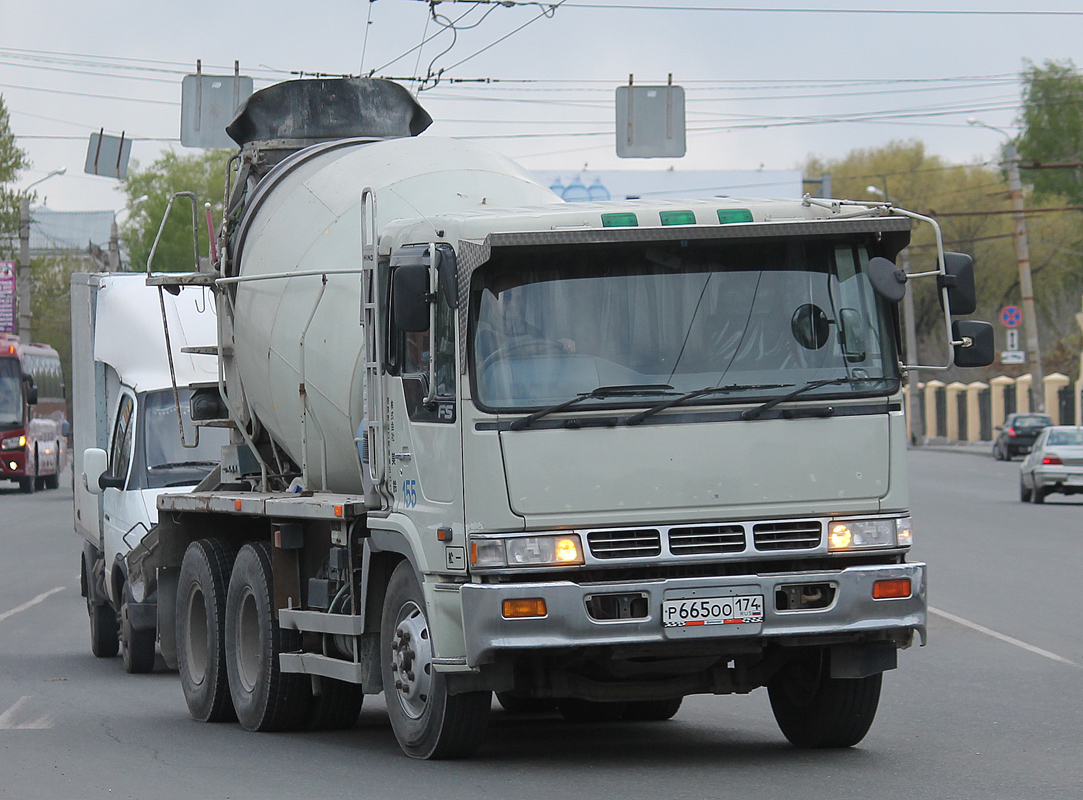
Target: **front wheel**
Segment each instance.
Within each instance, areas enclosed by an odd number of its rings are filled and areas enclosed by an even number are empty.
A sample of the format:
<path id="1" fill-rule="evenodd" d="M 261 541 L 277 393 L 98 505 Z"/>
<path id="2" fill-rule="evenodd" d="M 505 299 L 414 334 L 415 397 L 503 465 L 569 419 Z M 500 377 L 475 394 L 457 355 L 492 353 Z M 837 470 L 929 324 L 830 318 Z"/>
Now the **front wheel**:
<path id="1" fill-rule="evenodd" d="M 486 729 L 491 702 L 491 691 L 448 694 L 445 676 L 434 669 L 432 644 L 421 587 L 409 562 L 402 561 L 391 576 L 384 603 L 381 625 L 381 667 L 386 704 L 391 724 L 401 749 L 409 756 L 422 759 L 445 759 L 468 757 L 479 747 Z"/>
<path id="2" fill-rule="evenodd" d="M 117 614 L 108 603 L 95 604 L 88 596 L 87 605 L 90 623 L 91 649 L 93 655 L 99 658 L 111 658 L 117 655 L 119 647 Z"/>
<path id="3" fill-rule="evenodd" d="M 132 627 L 130 614 L 131 594 L 129 586 L 125 583 L 120 615 L 120 638 L 121 652 L 125 669 L 130 674 L 148 673 L 153 671 L 155 664 L 155 650 L 156 632 L 155 628 L 137 629 Z"/>
<path id="4" fill-rule="evenodd" d="M 1021 502 L 1028 502 L 1031 500 L 1032 490 L 1028 489 L 1025 484 L 1021 476 L 1020 481 L 1020 498 Z"/>
<path id="5" fill-rule="evenodd" d="M 864 738 L 872 724 L 877 710 L 882 681 L 882 673 L 859 679 L 831 679 L 826 656 L 822 651 L 812 655 L 797 659 L 783 668 L 768 684 L 769 697 L 775 718 L 782 732 L 791 743 L 800 748 L 842 748 L 854 746 Z"/>
<path id="6" fill-rule="evenodd" d="M 30 494 L 34 493 L 38 488 L 38 484 L 36 460 L 32 461 L 28 453 L 25 463 L 24 477 L 18 479 L 20 489 L 23 493 Z"/>

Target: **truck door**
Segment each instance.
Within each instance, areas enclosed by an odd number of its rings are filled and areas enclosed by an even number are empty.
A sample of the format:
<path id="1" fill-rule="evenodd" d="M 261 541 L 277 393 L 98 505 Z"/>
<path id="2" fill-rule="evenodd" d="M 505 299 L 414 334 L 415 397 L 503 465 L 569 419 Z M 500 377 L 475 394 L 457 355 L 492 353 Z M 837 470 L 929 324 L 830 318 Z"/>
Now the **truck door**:
<path id="1" fill-rule="evenodd" d="M 392 375 L 390 396 L 392 418 L 389 425 L 389 474 L 394 494 L 394 507 L 410 516 L 421 533 L 429 564 L 435 569 L 465 571 L 465 533 L 460 528 L 450 542 L 437 541 L 436 529 L 443 527 L 451 528 L 454 520 L 462 518 L 463 490 L 461 439 L 457 417 L 457 396 L 456 311 L 450 306 L 446 291 L 437 291 L 435 325 L 428 330 L 408 332 L 400 329 L 393 320 L 389 348 Z M 435 359 L 434 369 L 430 369 L 430 359 Z M 435 379 L 430 392 L 430 375 Z"/>
<path id="2" fill-rule="evenodd" d="M 126 554 L 145 532 L 141 526 L 129 543 L 124 540 L 133 526 L 138 526 L 145 516 L 141 493 L 129 487 L 136 441 L 136 426 L 138 422 L 138 406 L 135 395 L 125 387 L 120 395 L 110 441 L 109 456 L 109 475 L 124 479 L 124 489 L 108 487 L 102 493 L 103 513 L 104 552 L 107 575 L 111 574 L 118 554 Z M 112 581 L 106 580 L 107 591 L 113 601 L 119 604 L 120 598 L 114 597 L 114 585 Z"/>

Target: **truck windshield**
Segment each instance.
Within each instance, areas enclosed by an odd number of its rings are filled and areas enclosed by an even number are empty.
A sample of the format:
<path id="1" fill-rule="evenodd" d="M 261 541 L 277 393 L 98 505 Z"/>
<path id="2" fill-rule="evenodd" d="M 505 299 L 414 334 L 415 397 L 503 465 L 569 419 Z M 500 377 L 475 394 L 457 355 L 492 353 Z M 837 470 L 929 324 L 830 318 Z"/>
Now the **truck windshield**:
<path id="1" fill-rule="evenodd" d="M 0 425 L 9 428 L 13 426 L 22 426 L 22 396 L 21 373 L 19 361 L 14 358 L 1 358 L 0 363 Z"/>
<path id="2" fill-rule="evenodd" d="M 499 251 L 475 279 L 471 301 L 471 361 L 475 400 L 484 409 L 514 411 L 555 405 L 600 386 L 667 385 L 680 394 L 726 385 L 727 392 L 704 392 L 685 404 L 746 402 L 779 394 L 763 388 L 824 382 L 804 392 L 800 399 L 883 394 L 898 390 L 897 361 L 890 310 L 874 293 L 864 271 L 870 255 L 863 242 L 817 239 L 756 242 L 665 242 Z M 638 398 L 629 393 L 591 398 L 579 405 L 640 405 L 657 403 L 657 393 Z"/>
<path id="3" fill-rule="evenodd" d="M 228 431 L 221 428 L 200 428 L 198 447 L 187 448 L 182 445 L 172 390 L 147 392 L 143 403 L 144 439 L 149 488 L 155 488 L 198 483 L 220 460 L 222 446 L 229 443 Z M 190 418 L 190 389 L 179 389 L 181 414 L 184 421 L 185 440 L 189 443 L 195 442 L 196 428 Z"/>

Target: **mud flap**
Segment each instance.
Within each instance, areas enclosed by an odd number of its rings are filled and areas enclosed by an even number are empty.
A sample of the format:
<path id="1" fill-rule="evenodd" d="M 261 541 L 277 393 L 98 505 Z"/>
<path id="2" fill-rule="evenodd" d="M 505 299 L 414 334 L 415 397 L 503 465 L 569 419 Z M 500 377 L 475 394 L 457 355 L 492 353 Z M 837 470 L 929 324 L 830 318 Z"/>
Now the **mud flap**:
<path id="1" fill-rule="evenodd" d="M 867 677 L 897 668 L 897 648 L 893 642 L 873 642 L 857 644 L 840 644 L 830 647 L 830 678 L 855 679 Z"/>

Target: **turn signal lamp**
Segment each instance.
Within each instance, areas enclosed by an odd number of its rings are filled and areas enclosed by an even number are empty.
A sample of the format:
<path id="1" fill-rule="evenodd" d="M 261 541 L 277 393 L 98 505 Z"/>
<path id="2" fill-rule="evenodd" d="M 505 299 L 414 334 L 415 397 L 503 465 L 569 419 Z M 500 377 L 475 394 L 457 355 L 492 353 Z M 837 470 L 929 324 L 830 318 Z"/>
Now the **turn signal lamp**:
<path id="1" fill-rule="evenodd" d="M 874 599 L 903 599 L 911 597 L 911 583 L 909 578 L 893 579 L 876 581 L 873 586 L 872 595 Z"/>
<path id="2" fill-rule="evenodd" d="M 16 349 L 14 345 L 9 345 L 8 348 L 8 355 L 13 357 L 16 353 Z"/>
<path id="3" fill-rule="evenodd" d="M 529 598 L 527 599 L 505 599 L 502 604 L 502 616 L 509 619 L 514 618 L 532 618 L 545 617 L 547 613 L 546 601 L 542 598 Z"/>
<path id="4" fill-rule="evenodd" d="M 1062 465 L 1063 462 L 1059 456 L 1051 454 L 1044 456 L 1043 461 L 1042 460 L 1043 465 Z"/>

